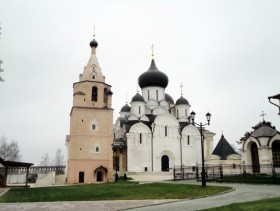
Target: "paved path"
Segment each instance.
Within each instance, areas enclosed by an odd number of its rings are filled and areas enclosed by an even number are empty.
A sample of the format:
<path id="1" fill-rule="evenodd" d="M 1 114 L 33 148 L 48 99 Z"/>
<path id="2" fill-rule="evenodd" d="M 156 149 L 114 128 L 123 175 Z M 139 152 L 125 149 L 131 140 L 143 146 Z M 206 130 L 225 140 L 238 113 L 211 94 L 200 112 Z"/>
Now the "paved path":
<path id="1" fill-rule="evenodd" d="M 190 200 L 144 200 L 102 201 L 92 201 L 70 202 L 50 202 L 28 203 L 12 203 L 0 204 L 0 210 L 27 210 L 32 211 L 43 210 L 52 210 L 56 211 L 67 210 L 80 210 L 84 211 L 91 210 L 105 211 L 124 210 L 158 210 L 162 211 L 167 210 L 197 210 L 226 205 L 237 202 L 241 202 L 250 201 L 280 196 L 280 186 L 266 185 L 258 185 L 236 184 L 228 184 L 210 183 L 206 185 L 220 185 L 231 186 L 235 188 L 235 190 L 231 192 L 224 194 L 209 197 Z M 179 183 L 186 183 L 186 181 L 183 181 Z"/>

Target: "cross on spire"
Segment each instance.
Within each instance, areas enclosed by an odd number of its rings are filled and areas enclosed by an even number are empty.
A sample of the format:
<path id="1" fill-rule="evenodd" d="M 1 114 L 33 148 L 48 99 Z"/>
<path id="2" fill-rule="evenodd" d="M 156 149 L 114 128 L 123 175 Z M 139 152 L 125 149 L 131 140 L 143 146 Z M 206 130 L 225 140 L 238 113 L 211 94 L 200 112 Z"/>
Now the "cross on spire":
<path id="1" fill-rule="evenodd" d="M 263 110 L 262 113 L 260 116 L 262 116 L 263 120 L 264 121 L 265 121 L 264 116 L 266 115 Z"/>
<path id="2" fill-rule="evenodd" d="M 152 51 L 152 58 L 154 58 L 154 45 L 153 43 L 151 47 Z"/>
<path id="3" fill-rule="evenodd" d="M 93 37 L 95 40 L 95 25 L 94 23 L 93 33 Z"/>
<path id="4" fill-rule="evenodd" d="M 182 90 L 183 86 L 182 81 L 180 85 L 181 92 L 181 96 L 183 96 L 183 88 Z"/>

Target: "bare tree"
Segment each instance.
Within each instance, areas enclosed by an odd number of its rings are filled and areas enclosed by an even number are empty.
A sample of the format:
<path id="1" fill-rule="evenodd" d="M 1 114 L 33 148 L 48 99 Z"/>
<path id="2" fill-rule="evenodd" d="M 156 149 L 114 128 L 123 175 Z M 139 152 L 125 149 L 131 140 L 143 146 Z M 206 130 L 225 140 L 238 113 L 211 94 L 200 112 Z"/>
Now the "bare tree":
<path id="1" fill-rule="evenodd" d="M 0 139 L 0 157 L 5 160 L 14 161 L 19 161 L 21 157 L 20 152 L 20 150 L 17 142 L 13 140 L 9 143 L 7 142 L 7 138 L 2 136 Z"/>
<path id="2" fill-rule="evenodd" d="M 56 151 L 55 160 L 55 164 L 56 166 L 63 165 L 64 165 L 64 161 L 65 163 L 64 158 L 64 154 L 63 156 L 62 151 L 60 148 Z"/>
<path id="3" fill-rule="evenodd" d="M 49 166 L 50 162 L 49 154 L 47 153 L 46 153 L 41 157 L 40 166 Z"/>

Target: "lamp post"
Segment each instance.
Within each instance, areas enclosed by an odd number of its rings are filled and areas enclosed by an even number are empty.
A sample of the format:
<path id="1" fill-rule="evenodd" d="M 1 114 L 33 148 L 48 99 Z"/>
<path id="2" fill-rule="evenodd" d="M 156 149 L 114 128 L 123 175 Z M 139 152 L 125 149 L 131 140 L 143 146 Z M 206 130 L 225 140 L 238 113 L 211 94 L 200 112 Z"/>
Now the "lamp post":
<path id="1" fill-rule="evenodd" d="M 180 159 L 181 169 L 181 173 L 183 171 L 182 162 L 182 128 L 180 124 L 178 130 L 180 137 Z"/>
<path id="2" fill-rule="evenodd" d="M 272 96 L 268 97 L 270 103 L 278 107 L 279 108 L 279 112 L 278 115 L 280 115 L 280 94 L 279 94 Z M 279 105 L 278 105 L 275 103 L 270 100 L 273 99 L 278 99 L 279 103 L 278 101 Z"/>
<path id="3" fill-rule="evenodd" d="M 203 124 L 200 121 L 200 124 L 199 124 L 194 121 L 196 113 L 193 110 L 191 113 L 192 124 L 195 125 L 199 126 L 201 138 L 201 146 L 202 162 L 202 170 L 201 174 L 202 178 L 202 187 L 206 187 L 206 175 L 204 163 L 204 139 L 202 131 L 202 127 L 206 125 L 210 125 L 211 114 L 208 112 L 206 115 L 207 123 Z"/>
<path id="4" fill-rule="evenodd" d="M 114 158 L 115 166 L 115 183 L 118 179 L 118 174 L 117 174 L 119 162 L 118 164 L 119 161 L 118 156 L 118 149 L 119 147 L 119 152 L 123 147 L 123 143 L 122 143 L 118 146 L 113 144 L 111 145 L 112 147 L 113 152 L 117 152 L 115 154 L 115 160 Z"/>

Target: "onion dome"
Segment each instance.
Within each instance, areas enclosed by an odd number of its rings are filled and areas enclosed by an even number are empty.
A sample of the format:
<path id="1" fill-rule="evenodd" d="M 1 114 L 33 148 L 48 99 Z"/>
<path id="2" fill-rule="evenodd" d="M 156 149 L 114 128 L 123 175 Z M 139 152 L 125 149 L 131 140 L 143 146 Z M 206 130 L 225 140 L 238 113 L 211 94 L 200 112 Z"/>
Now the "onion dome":
<path id="1" fill-rule="evenodd" d="M 189 102 L 186 100 L 188 99 L 186 99 L 182 96 L 176 101 L 176 105 L 189 105 Z"/>
<path id="2" fill-rule="evenodd" d="M 129 105 L 127 104 L 122 107 L 120 112 L 130 112 L 131 109 Z"/>
<path id="3" fill-rule="evenodd" d="M 138 93 L 132 98 L 131 102 L 145 102 L 143 97 Z"/>
<path id="4" fill-rule="evenodd" d="M 93 47 L 97 48 L 98 44 L 96 40 L 94 38 L 90 43 L 90 47 L 92 48 Z"/>
<path id="5" fill-rule="evenodd" d="M 169 94 L 165 93 L 165 100 L 170 103 L 173 104 L 174 104 L 174 100 L 173 99 Z"/>
<path id="6" fill-rule="evenodd" d="M 145 72 L 140 75 L 138 79 L 140 88 L 143 88 L 151 86 L 157 86 L 161 87 L 166 88 L 168 84 L 168 79 L 167 75 L 157 69 L 154 59 L 153 58 L 149 69 Z"/>

